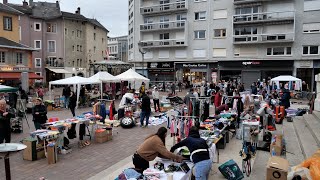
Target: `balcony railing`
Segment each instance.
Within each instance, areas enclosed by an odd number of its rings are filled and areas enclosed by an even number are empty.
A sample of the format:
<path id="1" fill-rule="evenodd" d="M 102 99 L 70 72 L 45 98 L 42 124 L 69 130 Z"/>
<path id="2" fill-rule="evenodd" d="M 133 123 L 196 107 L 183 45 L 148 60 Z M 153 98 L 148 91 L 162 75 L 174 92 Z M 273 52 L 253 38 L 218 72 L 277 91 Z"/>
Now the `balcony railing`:
<path id="1" fill-rule="evenodd" d="M 238 5 L 238 4 L 253 3 L 259 2 L 272 1 L 277 1 L 275 0 L 234 0 L 234 4 Z"/>
<path id="2" fill-rule="evenodd" d="M 257 13 L 247 14 L 235 15 L 233 16 L 234 24 L 243 24 L 252 23 L 271 22 L 276 22 L 283 21 L 294 20 L 295 12 L 291 11 L 286 11 L 288 12 L 273 12 Z"/>
<path id="3" fill-rule="evenodd" d="M 170 47 L 183 47 L 187 46 L 186 40 L 184 39 L 166 39 L 162 40 L 156 40 L 146 41 L 142 41 L 142 46 L 146 48 L 153 48 Z"/>
<path id="4" fill-rule="evenodd" d="M 186 24 L 186 21 L 170 21 L 166 22 L 154 23 L 141 24 L 140 26 L 140 30 L 143 31 L 153 31 L 162 30 L 179 29 L 184 29 Z"/>
<path id="5" fill-rule="evenodd" d="M 293 42 L 294 40 L 295 33 L 280 33 L 278 34 L 260 34 L 242 35 L 234 35 L 233 40 L 234 38 L 234 44 L 246 44 L 263 43 L 276 43 Z"/>
<path id="6" fill-rule="evenodd" d="M 57 62 L 47 61 L 46 63 L 47 67 L 64 67 L 64 63 L 63 62 L 61 63 L 62 62 Z"/>
<path id="7" fill-rule="evenodd" d="M 182 2 L 177 2 L 164 4 L 154 5 L 156 6 L 141 7 L 140 9 L 140 13 L 143 15 L 156 14 L 161 13 L 161 14 L 174 11 L 186 11 L 187 9 L 187 5 L 186 1 L 180 1 Z"/>

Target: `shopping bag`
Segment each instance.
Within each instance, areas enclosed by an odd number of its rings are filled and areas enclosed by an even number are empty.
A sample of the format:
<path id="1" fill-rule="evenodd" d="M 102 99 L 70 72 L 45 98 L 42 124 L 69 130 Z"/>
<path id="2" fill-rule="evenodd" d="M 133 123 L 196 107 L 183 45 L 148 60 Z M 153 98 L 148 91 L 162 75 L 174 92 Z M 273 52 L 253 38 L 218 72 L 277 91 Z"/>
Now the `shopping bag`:
<path id="1" fill-rule="evenodd" d="M 219 170 L 223 175 L 226 179 L 231 180 L 240 180 L 244 178 L 243 174 L 239 167 L 235 161 L 231 159 L 232 160 L 230 160 L 218 167 Z"/>

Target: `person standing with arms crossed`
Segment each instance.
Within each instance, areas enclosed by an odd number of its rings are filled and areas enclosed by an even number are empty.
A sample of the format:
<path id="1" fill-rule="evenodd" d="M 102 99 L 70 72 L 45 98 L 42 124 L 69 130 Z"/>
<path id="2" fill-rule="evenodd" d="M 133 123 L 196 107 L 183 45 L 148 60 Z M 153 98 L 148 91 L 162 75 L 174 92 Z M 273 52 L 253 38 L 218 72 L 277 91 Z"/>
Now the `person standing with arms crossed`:
<path id="1" fill-rule="evenodd" d="M 41 98 L 37 98 L 35 104 L 35 105 L 32 110 L 33 119 L 35 127 L 36 130 L 41 129 L 41 126 L 46 123 L 47 119 L 47 110 L 46 106 L 42 104 L 42 100 Z"/>
<path id="2" fill-rule="evenodd" d="M 149 119 L 149 117 L 151 113 L 151 109 L 150 105 L 151 105 L 149 96 L 144 92 L 142 92 L 141 100 L 142 98 L 141 106 L 140 123 L 141 123 L 140 126 L 141 127 L 148 127 Z M 144 119 L 146 119 L 146 125 L 144 126 Z"/>

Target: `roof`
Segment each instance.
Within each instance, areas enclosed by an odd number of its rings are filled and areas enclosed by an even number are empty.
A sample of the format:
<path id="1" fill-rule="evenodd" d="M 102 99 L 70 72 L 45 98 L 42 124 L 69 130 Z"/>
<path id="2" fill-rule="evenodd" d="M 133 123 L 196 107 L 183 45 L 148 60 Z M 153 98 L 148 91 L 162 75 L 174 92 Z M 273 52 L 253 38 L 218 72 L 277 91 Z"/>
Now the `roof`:
<path id="1" fill-rule="evenodd" d="M 88 21 L 92 24 L 99 27 L 108 32 L 110 31 L 106 29 L 98 20 L 94 19 L 89 19 L 88 17 Z"/>
<path id="2" fill-rule="evenodd" d="M 34 2 L 32 8 L 32 17 L 37 18 L 45 19 L 46 20 L 50 19 L 54 19 L 62 16 L 62 14 L 60 10 L 60 6 L 59 5 L 57 1 L 57 3 L 41 2 Z"/>
<path id="3" fill-rule="evenodd" d="M 31 15 L 32 13 L 32 8 L 29 6 L 25 6 L 17 4 L 9 3 L 5 4 L 25 14 Z"/>
<path id="4" fill-rule="evenodd" d="M 69 19 L 73 19 L 78 20 L 87 21 L 87 18 L 80 14 L 78 14 L 67 12 L 62 11 L 62 17 Z"/>
<path id="5" fill-rule="evenodd" d="M 0 37 L 0 47 L 14 49 L 29 50 L 34 50 L 34 49 L 25 45 L 18 43 L 15 42 L 10 40 L 3 37 Z"/>
<path id="6" fill-rule="evenodd" d="M 23 13 L 5 4 L 0 3 L 0 12 L 4 12 L 12 14 L 19 15 L 23 14 Z"/>

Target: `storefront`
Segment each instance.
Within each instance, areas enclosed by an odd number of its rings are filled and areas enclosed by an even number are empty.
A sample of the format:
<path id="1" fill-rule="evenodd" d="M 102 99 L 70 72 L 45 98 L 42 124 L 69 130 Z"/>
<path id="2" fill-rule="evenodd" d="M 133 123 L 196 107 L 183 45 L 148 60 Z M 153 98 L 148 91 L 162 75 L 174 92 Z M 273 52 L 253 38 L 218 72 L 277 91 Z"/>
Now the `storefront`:
<path id="1" fill-rule="evenodd" d="M 262 80 L 263 79 L 269 79 L 281 75 L 292 75 L 294 68 L 294 61 L 290 60 L 271 60 L 273 61 L 265 60 L 261 60 L 253 61 L 247 60 L 249 61 L 225 61 L 219 62 L 219 76 L 221 80 L 235 80 L 238 82 L 244 83 L 245 88 L 249 88 L 252 83 L 257 81 L 258 79 Z"/>
<path id="2" fill-rule="evenodd" d="M 176 77 L 177 81 L 181 81 L 189 85 L 193 84 L 193 85 L 197 84 L 201 84 L 203 82 L 215 82 L 217 77 L 217 63 L 177 63 L 175 64 L 176 72 Z"/>
<path id="3" fill-rule="evenodd" d="M 174 62 L 149 62 L 147 63 L 148 71 L 148 77 L 150 80 L 151 81 L 174 81 Z"/>
<path id="4" fill-rule="evenodd" d="M 25 72 L 28 74 L 27 77 L 29 79 L 28 82 L 29 85 L 33 85 L 34 84 L 36 80 L 40 80 L 44 78 L 38 75 L 34 73 L 36 72 L 30 72 L 30 68 L 29 67 L 19 66 L 1 66 L 0 69 L 0 84 L 16 87 L 20 86 L 23 82 L 22 81 L 22 73 Z"/>
<path id="5" fill-rule="evenodd" d="M 312 60 L 296 60 L 294 63 L 295 71 L 293 75 L 299 78 L 303 81 L 305 81 L 308 85 L 311 90 L 312 88 L 312 83 L 314 80 L 314 71 L 313 73 L 314 61 Z"/>

